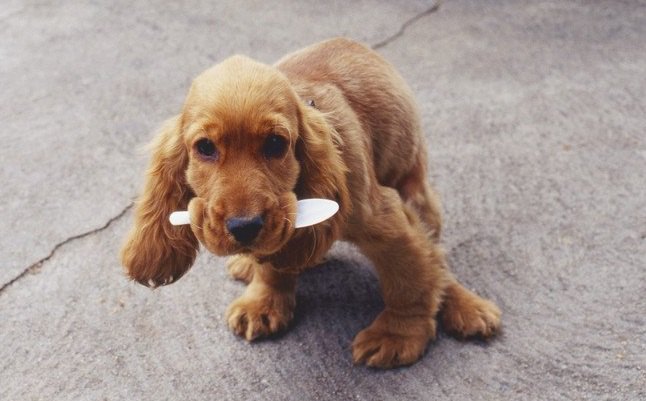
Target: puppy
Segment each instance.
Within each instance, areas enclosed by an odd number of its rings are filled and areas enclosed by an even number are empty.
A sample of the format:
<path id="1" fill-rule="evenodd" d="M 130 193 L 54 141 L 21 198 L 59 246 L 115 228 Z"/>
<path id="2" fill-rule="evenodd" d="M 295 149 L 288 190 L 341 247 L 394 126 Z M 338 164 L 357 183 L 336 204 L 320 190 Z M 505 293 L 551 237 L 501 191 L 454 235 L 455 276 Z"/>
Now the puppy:
<path id="1" fill-rule="evenodd" d="M 379 277 L 385 307 L 372 324 L 357 334 L 352 345 L 354 363 L 383 368 L 412 364 L 422 356 L 429 341 L 435 338 L 438 313 L 446 330 L 462 337 L 493 335 L 500 326 L 500 311 L 494 304 L 463 288 L 449 272 L 439 241 L 441 230 L 440 202 L 428 183 L 426 149 L 412 92 L 392 66 L 368 47 L 346 39 L 332 39 L 290 54 L 271 66 L 236 55 L 203 72 L 194 80 L 180 114 L 168 120 L 152 144 L 152 156 L 144 191 L 136 203 L 135 222 L 120 255 L 128 277 L 150 287 L 173 283 L 191 267 L 200 244 L 216 255 L 234 255 L 227 264 L 232 277 L 249 283 L 243 295 L 228 307 L 227 318 L 231 330 L 250 341 L 286 329 L 294 313 L 297 274 L 318 263 L 336 240 L 352 241 L 372 261 Z M 339 212 L 327 221 L 311 227 L 294 229 L 296 199 L 325 198 L 339 202 Z M 189 208 L 191 226 L 171 226 L 167 218 L 171 212 Z"/>

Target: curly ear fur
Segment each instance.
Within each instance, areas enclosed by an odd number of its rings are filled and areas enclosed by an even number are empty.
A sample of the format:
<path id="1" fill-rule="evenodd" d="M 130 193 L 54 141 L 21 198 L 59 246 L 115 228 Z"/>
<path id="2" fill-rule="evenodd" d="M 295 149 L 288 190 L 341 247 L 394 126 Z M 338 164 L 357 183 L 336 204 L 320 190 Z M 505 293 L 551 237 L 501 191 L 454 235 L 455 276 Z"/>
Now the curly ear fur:
<path id="1" fill-rule="evenodd" d="M 172 226 L 168 219 L 171 212 L 178 210 L 185 210 L 193 193 L 186 184 L 185 173 L 188 161 L 188 153 L 181 139 L 181 116 L 176 116 L 165 123 L 160 132 L 151 144 L 152 156 L 147 174 L 147 181 L 143 192 L 136 203 L 135 223 L 126 240 L 121 252 L 122 263 L 128 276 L 142 284 L 153 287 L 168 284 L 180 278 L 193 265 L 198 249 L 198 241 L 189 226 Z"/>
<path id="2" fill-rule="evenodd" d="M 300 104 L 299 109 L 299 137 L 296 147 L 296 153 L 301 165 L 300 177 L 295 190 L 298 199 L 315 198 L 322 198 L 334 200 L 340 205 L 339 212 L 329 220 L 310 227 L 297 229 L 294 235 L 281 250 L 268 258 L 274 267 L 280 269 L 299 269 L 313 265 L 319 262 L 332 245 L 334 241 L 340 238 L 347 219 L 352 209 L 351 201 L 347 187 L 346 174 L 348 170 L 342 158 L 339 150 L 342 140 L 332 126 L 327 123 L 322 113 L 313 109 Z"/>

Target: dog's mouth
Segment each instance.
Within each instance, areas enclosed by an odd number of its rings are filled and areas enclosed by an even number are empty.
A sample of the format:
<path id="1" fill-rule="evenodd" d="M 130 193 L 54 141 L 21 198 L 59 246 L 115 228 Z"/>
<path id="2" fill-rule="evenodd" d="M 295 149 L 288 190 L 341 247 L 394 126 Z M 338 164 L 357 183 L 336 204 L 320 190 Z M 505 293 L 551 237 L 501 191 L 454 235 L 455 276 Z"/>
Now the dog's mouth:
<path id="1" fill-rule="evenodd" d="M 197 207 L 202 208 L 202 213 L 198 213 L 202 220 L 191 226 L 198 239 L 208 250 L 217 255 L 224 256 L 243 253 L 261 257 L 266 257 L 280 250 L 293 235 L 296 213 L 296 195 L 291 192 L 280 196 L 267 207 L 263 213 L 255 215 L 228 216 L 213 209 L 209 209 L 203 199 L 194 202 L 201 202 Z"/>

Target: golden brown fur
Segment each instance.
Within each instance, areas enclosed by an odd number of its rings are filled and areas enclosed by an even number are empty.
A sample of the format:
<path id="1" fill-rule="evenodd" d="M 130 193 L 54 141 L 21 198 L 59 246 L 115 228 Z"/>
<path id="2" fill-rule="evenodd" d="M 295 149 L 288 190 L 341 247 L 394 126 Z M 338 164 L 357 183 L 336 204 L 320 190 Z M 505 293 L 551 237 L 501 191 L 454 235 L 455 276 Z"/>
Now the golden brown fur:
<path id="1" fill-rule="evenodd" d="M 216 255 L 232 255 L 227 268 L 234 277 L 249 283 L 245 293 L 228 308 L 227 319 L 232 331 L 250 340 L 273 333 L 288 326 L 295 306 L 295 285 L 300 271 L 319 262 L 334 241 L 344 239 L 354 243 L 372 260 L 379 276 L 385 309 L 369 327 L 358 333 L 353 343 L 353 361 L 377 367 L 391 367 L 415 363 L 435 335 L 438 312 L 447 331 L 463 336 L 491 336 L 500 326 L 499 308 L 462 287 L 449 272 L 438 240 L 441 232 L 440 203 L 428 183 L 426 152 L 417 112 L 410 90 L 392 66 L 369 48 L 346 39 L 331 39 L 289 55 L 271 67 L 241 56 L 233 56 L 195 78 L 181 113 L 166 124 L 153 144 L 153 154 L 146 187 L 137 204 L 135 223 L 121 253 L 128 276 L 144 285 L 155 286 L 167 284 L 181 277 L 194 262 L 199 242 Z M 293 229 L 296 200 L 315 197 L 334 199 L 340 204 L 340 212 L 326 222 L 306 228 Z M 228 220 L 237 216 L 262 216 L 264 225 L 252 244 L 240 244 L 227 229 Z M 280 157 L 267 157 L 263 150 L 269 135 L 279 135 L 288 142 L 288 150 Z M 188 208 L 191 214 L 191 227 L 172 227 L 167 220 L 170 212 Z M 216 160 L 206 160 L 197 153 L 196 141 L 210 139 L 219 152 Z"/>

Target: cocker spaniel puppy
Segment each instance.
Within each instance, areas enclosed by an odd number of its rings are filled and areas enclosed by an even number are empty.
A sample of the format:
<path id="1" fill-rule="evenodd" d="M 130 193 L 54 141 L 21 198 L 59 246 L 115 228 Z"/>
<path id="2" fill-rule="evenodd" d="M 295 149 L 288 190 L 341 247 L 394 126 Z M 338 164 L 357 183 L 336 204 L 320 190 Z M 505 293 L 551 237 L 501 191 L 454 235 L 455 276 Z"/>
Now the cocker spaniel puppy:
<path id="1" fill-rule="evenodd" d="M 236 55 L 203 72 L 193 82 L 181 112 L 167 122 L 152 144 L 153 153 L 144 190 L 137 203 L 134 225 L 122 250 L 122 262 L 129 277 L 152 288 L 176 281 L 192 266 L 200 243 L 215 255 L 234 255 L 227 264 L 232 277 L 249 283 L 243 295 L 232 303 L 227 312 L 228 325 L 237 334 L 251 340 L 285 329 L 292 318 L 295 305 L 295 288 L 299 272 L 318 263 L 336 240 L 352 241 L 373 263 L 379 277 L 385 308 L 372 324 L 357 334 L 351 347 L 355 363 L 386 368 L 410 364 L 418 360 L 436 333 L 436 317 L 440 317 L 445 329 L 460 336 L 492 336 L 500 326 L 500 311 L 495 305 L 461 286 L 449 272 L 439 241 L 441 226 L 440 205 L 427 180 L 427 156 L 419 119 L 411 91 L 394 68 L 370 48 L 346 39 L 332 39 L 290 54 L 271 66 Z M 310 227 L 295 229 L 293 225 L 297 199 L 324 198 L 338 201 L 341 210 L 328 221 Z M 171 226 L 168 219 L 170 212 L 189 208 L 191 226 Z"/>

